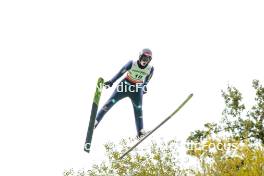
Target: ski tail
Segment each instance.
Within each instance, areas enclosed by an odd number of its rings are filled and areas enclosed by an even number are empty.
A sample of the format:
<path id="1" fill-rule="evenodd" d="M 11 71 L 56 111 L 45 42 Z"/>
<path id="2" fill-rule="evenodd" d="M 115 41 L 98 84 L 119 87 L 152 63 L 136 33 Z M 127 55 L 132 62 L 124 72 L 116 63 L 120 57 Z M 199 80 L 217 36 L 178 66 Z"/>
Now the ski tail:
<path id="1" fill-rule="evenodd" d="M 101 95 L 103 87 L 104 81 L 104 79 L 100 77 L 97 82 L 96 86 L 96 90 L 95 92 L 93 101 L 92 106 L 90 117 L 89 126 L 87 132 L 84 148 L 84 151 L 88 152 L 89 154 L 90 150 L 92 139 L 94 128 L 95 120 L 97 113 L 98 108 Z"/>

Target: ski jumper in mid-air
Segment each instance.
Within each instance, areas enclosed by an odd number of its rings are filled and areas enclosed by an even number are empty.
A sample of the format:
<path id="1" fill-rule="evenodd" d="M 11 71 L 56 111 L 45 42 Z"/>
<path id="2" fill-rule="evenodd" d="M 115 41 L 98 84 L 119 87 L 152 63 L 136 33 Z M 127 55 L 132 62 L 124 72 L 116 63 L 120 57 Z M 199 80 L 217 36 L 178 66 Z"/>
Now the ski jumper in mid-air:
<path id="1" fill-rule="evenodd" d="M 123 75 L 127 73 L 125 78 L 119 83 L 112 95 L 99 112 L 96 117 L 95 129 L 104 116 L 113 106 L 116 103 L 120 100 L 126 97 L 130 98 L 133 106 L 136 126 L 137 132 L 137 138 L 140 138 L 146 134 L 143 128 L 143 122 L 142 103 L 143 95 L 148 91 L 146 86 L 150 80 L 153 74 L 154 68 L 149 64 L 152 58 L 152 51 L 149 49 L 143 49 L 137 61 L 130 61 L 125 65 L 122 68 L 110 81 L 105 82 L 106 88 L 111 87 L 114 83 L 116 81 Z"/>

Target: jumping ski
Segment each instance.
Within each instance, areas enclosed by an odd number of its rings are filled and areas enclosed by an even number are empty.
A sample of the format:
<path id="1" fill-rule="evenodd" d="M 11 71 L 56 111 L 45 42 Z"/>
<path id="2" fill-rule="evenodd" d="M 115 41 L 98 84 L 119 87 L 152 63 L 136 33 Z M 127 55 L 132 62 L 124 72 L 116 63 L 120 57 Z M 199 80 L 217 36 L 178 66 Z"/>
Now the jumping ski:
<path id="1" fill-rule="evenodd" d="M 100 77 L 97 82 L 96 89 L 94 96 L 93 102 L 92 105 L 91 113 L 90 118 L 89 125 L 86 138 L 84 147 L 84 151 L 88 152 L 89 154 L 90 150 L 92 139 L 94 129 L 95 121 L 96 116 L 98 108 L 101 95 L 103 86 L 104 84 L 104 79 Z"/>
<path id="2" fill-rule="evenodd" d="M 155 131 L 165 123 L 180 110 L 188 101 L 192 98 L 193 94 L 190 94 L 176 110 L 164 120 L 152 130 L 143 137 L 134 145 L 118 159 L 122 160 L 120 159 L 122 159 L 135 148 L 141 143 Z"/>

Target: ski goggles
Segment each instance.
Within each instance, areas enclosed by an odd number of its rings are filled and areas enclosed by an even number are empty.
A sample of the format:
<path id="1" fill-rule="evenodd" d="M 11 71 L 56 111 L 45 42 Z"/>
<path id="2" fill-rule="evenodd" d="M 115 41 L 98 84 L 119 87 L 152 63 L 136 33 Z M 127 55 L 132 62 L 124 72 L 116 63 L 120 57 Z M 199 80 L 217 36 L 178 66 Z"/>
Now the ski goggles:
<path id="1" fill-rule="evenodd" d="M 140 59 L 142 61 L 146 62 L 150 62 L 152 58 L 150 57 L 152 56 L 148 56 L 143 54 Z"/>

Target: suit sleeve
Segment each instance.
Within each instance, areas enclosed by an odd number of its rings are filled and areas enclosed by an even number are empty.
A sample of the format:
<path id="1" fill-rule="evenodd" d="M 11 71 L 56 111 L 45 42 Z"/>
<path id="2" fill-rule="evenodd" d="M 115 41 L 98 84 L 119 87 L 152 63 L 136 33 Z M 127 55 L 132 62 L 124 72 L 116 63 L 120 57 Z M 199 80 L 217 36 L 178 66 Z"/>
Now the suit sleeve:
<path id="1" fill-rule="evenodd" d="M 112 84 L 113 83 L 121 77 L 124 73 L 130 69 L 131 69 L 133 62 L 131 59 L 127 64 L 124 65 L 121 69 L 111 80 Z"/>
<path id="2" fill-rule="evenodd" d="M 145 78 L 144 85 L 147 85 L 152 77 L 154 72 L 154 67 L 152 67 L 149 75 Z"/>

